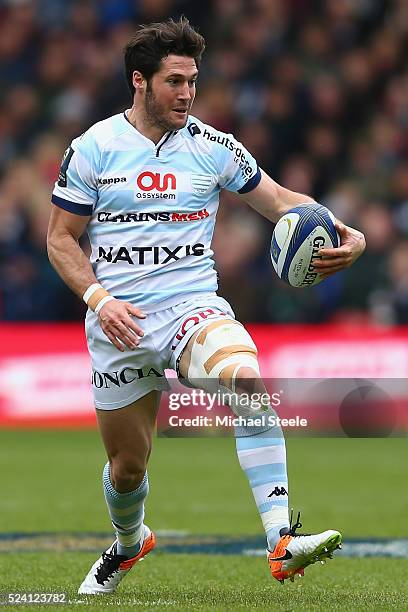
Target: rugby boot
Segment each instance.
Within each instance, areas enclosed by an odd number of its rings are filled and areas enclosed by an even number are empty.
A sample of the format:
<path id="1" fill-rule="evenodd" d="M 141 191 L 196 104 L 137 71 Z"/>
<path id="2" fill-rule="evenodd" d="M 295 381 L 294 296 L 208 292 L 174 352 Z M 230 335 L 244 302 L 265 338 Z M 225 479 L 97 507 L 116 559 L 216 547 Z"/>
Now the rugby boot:
<path id="1" fill-rule="evenodd" d="M 156 539 L 154 534 L 149 528 L 145 526 L 145 530 L 144 539 L 140 550 L 137 555 L 131 558 L 117 554 L 117 540 L 112 544 L 93 565 L 78 590 L 78 594 L 109 594 L 114 592 L 120 582 L 137 562 L 141 560 L 155 547 Z"/>
<path id="2" fill-rule="evenodd" d="M 289 578 L 293 583 L 295 575 L 304 576 L 304 570 L 307 566 L 317 562 L 325 563 L 327 559 L 331 559 L 335 550 L 341 548 L 342 536 L 338 531 L 333 530 L 329 530 L 316 534 L 299 534 L 295 531 L 303 525 L 299 522 L 300 516 L 298 512 L 297 522 L 292 526 L 292 517 L 291 515 L 290 527 L 287 532 L 281 536 L 273 551 L 267 550 L 268 562 L 272 576 L 283 584 L 285 580 Z"/>

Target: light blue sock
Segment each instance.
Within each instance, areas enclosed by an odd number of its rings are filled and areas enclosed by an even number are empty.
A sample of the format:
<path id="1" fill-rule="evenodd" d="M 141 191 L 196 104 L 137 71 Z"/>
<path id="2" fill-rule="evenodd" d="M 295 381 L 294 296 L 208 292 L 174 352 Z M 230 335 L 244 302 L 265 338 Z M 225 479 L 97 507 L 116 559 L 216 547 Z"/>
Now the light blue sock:
<path id="1" fill-rule="evenodd" d="M 142 481 L 138 488 L 133 491 L 125 493 L 120 493 L 115 490 L 110 479 L 110 473 L 109 462 L 104 466 L 103 475 L 103 481 L 104 493 L 109 512 L 118 542 L 117 547 L 117 553 L 131 558 L 139 552 L 144 534 L 144 527 L 143 523 L 144 515 L 144 501 L 147 496 L 149 489 L 148 476 L 146 472 Z"/>
<path id="2" fill-rule="evenodd" d="M 269 549 L 273 550 L 280 537 L 280 530 L 289 528 L 288 503 L 288 483 L 286 465 L 286 455 L 285 442 L 281 428 L 277 427 L 268 430 L 252 427 L 236 427 L 235 432 L 237 453 L 240 464 L 246 474 L 254 496 L 257 507 L 265 529 Z"/>

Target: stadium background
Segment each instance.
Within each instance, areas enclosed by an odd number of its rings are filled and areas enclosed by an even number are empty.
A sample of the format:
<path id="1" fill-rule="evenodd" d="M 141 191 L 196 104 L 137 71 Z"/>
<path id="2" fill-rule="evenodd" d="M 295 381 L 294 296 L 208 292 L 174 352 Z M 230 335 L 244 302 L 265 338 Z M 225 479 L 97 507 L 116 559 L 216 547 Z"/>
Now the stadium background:
<path id="1" fill-rule="evenodd" d="M 311 194 L 347 223 L 361 229 L 367 237 L 367 252 L 351 269 L 303 292 L 284 286 L 273 273 L 269 259 L 270 224 L 241 204 L 232 194 L 223 193 L 214 243 L 221 294 L 231 302 L 239 319 L 249 324 L 265 350 L 268 376 L 276 375 L 283 358 L 288 376 L 408 377 L 408 355 L 405 324 L 408 320 L 408 90 L 407 54 L 408 4 L 405 0 L 210 0 L 202 3 L 185 0 L 8 0 L 0 0 L 0 454 L 3 475 L 0 546 L 1 588 L 34 588 L 36 568 L 44 567 L 46 544 L 18 544 L 21 533 L 110 532 L 97 473 L 105 461 L 96 430 L 49 429 L 40 432 L 39 427 L 93 426 L 87 359 L 82 333 L 83 305 L 63 284 L 48 263 L 45 246 L 51 192 L 63 153 L 70 140 L 96 121 L 131 106 L 122 68 L 122 48 L 137 24 L 185 14 L 207 39 L 193 113 L 216 128 L 236 135 L 274 179 L 293 190 Z M 406 477 L 405 440 L 290 440 L 288 444 L 293 503 L 302 507 L 309 532 L 332 523 L 349 537 L 403 537 L 408 499 L 398 486 Z M 152 462 L 152 493 L 148 508 L 157 529 L 183 529 L 195 534 L 260 535 L 260 528 L 250 493 L 236 463 L 231 440 L 158 440 Z M 192 587 L 175 591 L 170 561 L 158 555 L 156 574 L 143 573 L 142 599 L 162 596 L 177 600 L 178 610 L 189 603 L 251 607 L 266 605 L 269 585 L 264 566 L 247 559 L 232 561 L 233 574 L 243 590 L 229 590 L 220 575 L 231 573 L 231 561 L 217 561 L 212 575 L 206 559 L 196 555 L 201 577 L 191 574 L 190 559 L 176 561 Z M 403 588 L 401 559 L 397 570 L 377 560 L 339 559 L 337 573 L 311 574 L 320 591 L 328 588 L 347 609 L 398 602 Z M 66 553 L 48 552 L 44 588 L 73 587 L 96 553 L 81 557 Z M 317 606 L 313 590 L 273 596 L 282 605 Z M 247 598 L 253 585 L 247 578 L 258 571 L 262 577 L 253 600 Z M 355 586 L 353 576 L 368 571 L 372 578 Z M 378 486 L 393 492 L 392 504 L 379 495 Z M 329 496 L 319 486 L 326 480 L 334 484 Z M 10 562 L 15 563 L 15 577 L 4 579 Z M 302 362 L 299 352 L 299 336 L 307 356 Z M 86 491 L 78 490 L 81 474 L 86 481 Z M 185 463 L 194 453 L 194 467 Z M 29 549 L 25 557 L 12 552 Z"/>
<path id="2" fill-rule="evenodd" d="M 137 23 L 186 14 L 208 39 L 193 112 L 201 119 L 240 138 L 272 177 L 288 188 L 313 195 L 346 222 L 359 228 L 367 234 L 367 254 L 349 271 L 310 291 L 300 292 L 283 287 L 272 274 L 267 252 L 272 227 L 228 194 L 224 194 L 214 243 L 220 276 L 220 292 L 233 303 L 238 317 L 245 321 L 290 322 L 356 321 L 386 324 L 408 322 L 408 152 L 407 1 L 355 0 L 308 1 L 304 0 L 224 0 L 201 2 L 174 0 L 102 0 L 98 2 L 54 0 L 0 2 L 0 318 L 7 321 L 80 320 L 84 313 L 82 305 L 72 296 L 48 265 L 45 249 L 50 194 L 66 144 L 96 121 L 131 105 L 123 74 L 121 49 Z"/>

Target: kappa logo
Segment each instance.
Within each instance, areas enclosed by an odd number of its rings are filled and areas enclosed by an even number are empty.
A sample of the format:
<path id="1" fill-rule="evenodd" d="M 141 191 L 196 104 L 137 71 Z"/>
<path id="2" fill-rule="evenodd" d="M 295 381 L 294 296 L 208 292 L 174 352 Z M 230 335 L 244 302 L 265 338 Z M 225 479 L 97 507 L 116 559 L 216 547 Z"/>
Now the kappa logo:
<path id="1" fill-rule="evenodd" d="M 288 494 L 287 490 L 283 487 L 275 486 L 275 488 L 268 496 L 268 497 L 272 497 L 274 495 L 279 496 L 284 495 L 288 495 Z"/>
<path id="2" fill-rule="evenodd" d="M 127 181 L 127 177 L 116 177 L 110 178 L 112 177 L 106 178 L 101 177 L 99 178 L 98 179 L 98 184 L 103 185 L 110 185 L 119 183 L 123 183 Z"/>

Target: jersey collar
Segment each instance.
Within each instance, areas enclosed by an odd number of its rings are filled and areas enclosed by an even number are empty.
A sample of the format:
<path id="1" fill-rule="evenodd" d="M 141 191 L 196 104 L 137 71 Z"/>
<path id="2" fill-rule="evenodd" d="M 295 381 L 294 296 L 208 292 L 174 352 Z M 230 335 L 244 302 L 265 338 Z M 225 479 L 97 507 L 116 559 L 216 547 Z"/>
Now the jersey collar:
<path id="1" fill-rule="evenodd" d="M 127 114 L 130 109 L 127 109 L 123 114 L 123 116 L 126 121 L 133 129 L 141 139 L 148 143 L 150 147 L 154 148 L 156 152 L 156 155 L 161 153 L 163 148 L 166 148 L 166 145 L 173 145 L 177 139 L 179 132 L 178 130 L 166 132 L 162 137 L 156 145 L 151 139 L 150 139 L 143 135 L 129 120 Z"/>

